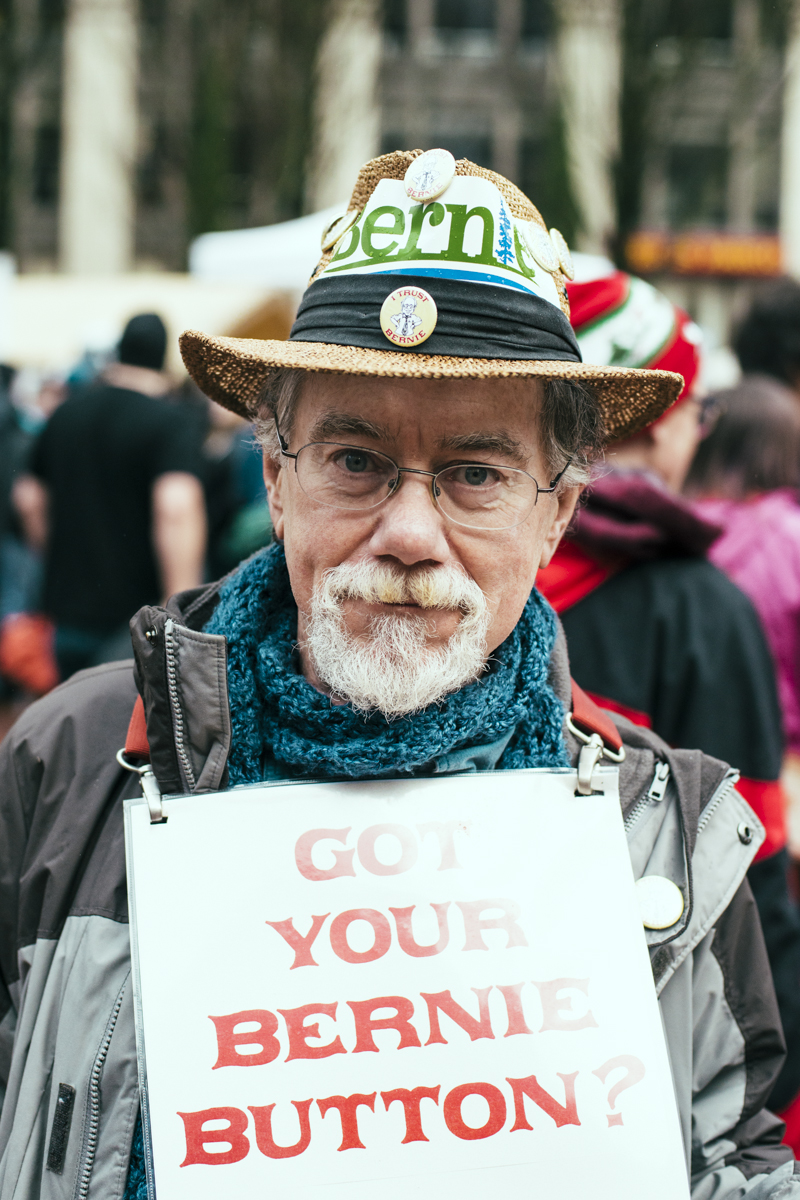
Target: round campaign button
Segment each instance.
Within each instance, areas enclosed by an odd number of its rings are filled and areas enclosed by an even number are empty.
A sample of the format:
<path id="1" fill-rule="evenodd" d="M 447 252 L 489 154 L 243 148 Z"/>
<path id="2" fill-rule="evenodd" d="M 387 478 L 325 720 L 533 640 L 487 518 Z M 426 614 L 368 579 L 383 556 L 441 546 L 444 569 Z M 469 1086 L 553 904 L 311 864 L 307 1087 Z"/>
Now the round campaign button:
<path id="1" fill-rule="evenodd" d="M 380 317 L 382 330 L 388 340 L 398 347 L 413 348 L 426 340 L 434 330 L 438 316 L 437 308 L 432 296 L 424 289 L 414 286 L 406 286 L 396 289 L 387 296 L 382 306 Z"/>
<path id="2" fill-rule="evenodd" d="M 561 268 L 564 274 L 570 281 L 575 279 L 575 270 L 570 250 L 565 238 L 555 227 L 550 230 L 550 237 L 557 253 Z"/>
<path id="3" fill-rule="evenodd" d="M 523 235 L 530 251 L 537 263 L 547 272 L 553 273 L 559 270 L 559 256 L 550 237 L 545 229 L 532 221 L 528 221 L 523 226 Z"/>
<path id="4" fill-rule="evenodd" d="M 321 238 L 321 248 L 324 253 L 333 247 L 338 240 L 353 226 L 359 215 L 359 209 L 353 209 L 337 218 L 326 227 Z"/>
<path id="5" fill-rule="evenodd" d="M 636 884 L 637 895 L 642 921 L 645 928 L 656 930 L 667 929 L 677 923 L 684 911 L 684 896 L 675 883 L 666 877 L 655 875 L 648 875 L 639 879 Z"/>
<path id="6" fill-rule="evenodd" d="M 433 149 L 414 159 L 405 173 L 404 184 L 407 195 L 414 200 L 424 203 L 438 198 L 449 186 L 455 176 L 455 160 L 452 154 L 444 149 Z"/>

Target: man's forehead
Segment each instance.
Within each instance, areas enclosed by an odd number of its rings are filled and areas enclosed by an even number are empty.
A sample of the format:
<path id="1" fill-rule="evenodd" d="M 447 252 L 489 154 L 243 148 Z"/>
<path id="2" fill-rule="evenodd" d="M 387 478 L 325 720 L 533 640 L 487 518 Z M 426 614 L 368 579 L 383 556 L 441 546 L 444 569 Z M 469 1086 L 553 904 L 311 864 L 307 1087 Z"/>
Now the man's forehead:
<path id="1" fill-rule="evenodd" d="M 457 428 L 458 422 L 447 421 L 444 428 L 431 428 L 430 435 L 431 447 L 440 450 L 493 452 L 508 458 L 527 459 L 531 450 L 524 439 L 501 423 L 490 425 L 481 422 L 479 426 Z M 397 441 L 405 423 L 399 423 L 395 415 L 390 420 L 371 419 L 346 409 L 330 408 L 315 414 L 308 432 L 311 441 L 337 440 L 344 437 L 355 437 L 381 443 L 393 443 Z"/>
<path id="2" fill-rule="evenodd" d="M 538 380 L 506 380 L 426 379 L 320 375 L 309 375 L 303 383 L 295 416 L 308 432 L 309 427 L 358 431 L 368 436 L 395 439 L 412 426 L 434 441 L 472 435 L 506 435 L 507 439 L 527 443 L 536 442 L 538 410 L 542 387 Z"/>

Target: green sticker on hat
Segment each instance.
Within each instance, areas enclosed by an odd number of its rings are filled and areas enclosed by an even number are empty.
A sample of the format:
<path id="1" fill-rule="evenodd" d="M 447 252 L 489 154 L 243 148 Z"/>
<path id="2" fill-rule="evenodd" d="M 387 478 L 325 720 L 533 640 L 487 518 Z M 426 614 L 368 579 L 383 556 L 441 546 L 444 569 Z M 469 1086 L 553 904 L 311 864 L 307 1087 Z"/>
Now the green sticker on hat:
<path id="1" fill-rule="evenodd" d="M 489 180 L 479 177 L 455 176 L 442 198 L 423 203 L 408 195 L 403 180 L 383 179 L 378 183 L 358 219 L 340 241 L 319 278 L 372 274 L 400 274 L 467 281 L 511 288 L 538 296 L 560 309 L 560 299 L 553 275 L 542 267 L 531 252 L 521 228 L 524 223 L 515 221 L 500 189 Z"/>

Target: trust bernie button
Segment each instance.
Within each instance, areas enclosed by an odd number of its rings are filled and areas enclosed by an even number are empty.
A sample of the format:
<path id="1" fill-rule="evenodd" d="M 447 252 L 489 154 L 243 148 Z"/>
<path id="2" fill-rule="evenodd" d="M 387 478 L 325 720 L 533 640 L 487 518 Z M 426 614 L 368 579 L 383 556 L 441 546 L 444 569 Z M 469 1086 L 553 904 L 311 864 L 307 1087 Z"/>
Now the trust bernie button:
<path id="1" fill-rule="evenodd" d="M 452 154 L 444 149 L 434 149 L 424 153 L 412 161 L 404 175 L 404 184 L 407 195 L 414 200 L 424 203 L 437 199 L 449 186 L 455 176 L 455 160 Z"/>
<path id="2" fill-rule="evenodd" d="M 684 896 L 675 883 L 666 877 L 655 875 L 648 875 L 639 879 L 636 884 L 636 890 L 642 921 L 645 928 L 655 930 L 667 929 L 679 922 L 684 910 Z"/>
<path id="3" fill-rule="evenodd" d="M 424 289 L 414 286 L 407 286 L 396 289 L 387 296 L 382 306 L 380 315 L 381 327 L 388 340 L 398 347 L 412 348 L 424 342 L 433 332 L 438 318 L 438 311 L 433 297 Z"/>

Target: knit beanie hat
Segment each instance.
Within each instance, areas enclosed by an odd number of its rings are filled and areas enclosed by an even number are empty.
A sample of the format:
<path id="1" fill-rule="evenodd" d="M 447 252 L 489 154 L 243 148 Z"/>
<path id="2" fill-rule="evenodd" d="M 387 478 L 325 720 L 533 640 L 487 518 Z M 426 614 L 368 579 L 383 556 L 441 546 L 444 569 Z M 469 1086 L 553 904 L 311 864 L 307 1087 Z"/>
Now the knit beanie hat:
<path id="1" fill-rule="evenodd" d="M 700 366 L 701 331 L 686 312 L 647 282 L 615 269 L 609 262 L 607 274 L 567 283 L 572 322 L 585 363 L 666 370 L 678 373 L 683 377 L 684 385 L 676 403 L 688 398 L 694 386 Z M 576 270 L 581 273 L 581 255 L 576 255 Z"/>

